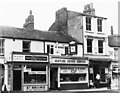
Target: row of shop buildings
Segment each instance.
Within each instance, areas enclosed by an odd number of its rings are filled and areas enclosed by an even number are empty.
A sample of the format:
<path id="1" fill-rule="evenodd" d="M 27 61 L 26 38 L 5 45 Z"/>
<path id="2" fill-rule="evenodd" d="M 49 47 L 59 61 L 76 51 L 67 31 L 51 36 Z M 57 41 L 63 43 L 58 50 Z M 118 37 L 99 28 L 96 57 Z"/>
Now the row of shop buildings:
<path id="1" fill-rule="evenodd" d="M 0 29 L 0 74 L 4 75 L 4 83 L 9 91 L 19 90 L 24 91 L 47 91 L 51 89 L 78 89 L 89 88 L 90 83 L 95 83 L 96 79 L 96 74 L 100 74 L 101 77 L 100 82 L 100 86 L 102 87 L 106 86 L 106 77 L 105 77 L 108 73 L 112 73 L 112 65 L 111 67 L 112 58 L 114 58 L 114 50 L 108 46 L 108 33 L 109 29 L 107 29 L 107 18 L 101 17 L 95 15 L 95 10 L 92 5 L 93 4 L 89 4 L 85 6 L 83 13 L 75 12 L 66 9 L 68 8 L 63 8 L 57 11 L 56 12 L 56 20 L 49 29 L 49 31 L 42 31 L 34 29 L 34 16 L 32 15 L 32 11 L 30 11 L 30 15 L 28 17 L 25 21 L 25 23 L 22 28 L 9 27 L 5 27 L 1 26 Z"/>

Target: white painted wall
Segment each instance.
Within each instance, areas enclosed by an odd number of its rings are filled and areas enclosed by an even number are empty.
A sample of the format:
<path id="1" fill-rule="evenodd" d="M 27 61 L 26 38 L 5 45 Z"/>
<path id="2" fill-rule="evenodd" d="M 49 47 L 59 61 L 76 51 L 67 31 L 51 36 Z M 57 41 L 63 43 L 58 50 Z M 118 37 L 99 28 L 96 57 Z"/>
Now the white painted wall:
<path id="1" fill-rule="evenodd" d="M 44 42 L 40 41 L 31 41 L 31 52 L 42 53 L 44 53 Z"/>
<path id="2" fill-rule="evenodd" d="M 22 52 L 22 41 L 20 40 L 15 39 L 15 41 L 12 39 L 5 39 L 5 58 L 8 58 L 11 52 L 13 51 Z"/>
<path id="3" fill-rule="evenodd" d="M 91 20 L 91 26 L 92 30 L 90 31 L 86 31 L 86 18 L 87 17 L 83 16 L 83 28 L 84 42 L 84 53 L 87 54 L 88 54 L 87 51 L 87 41 L 85 40 L 87 40 L 86 36 L 89 36 L 87 35 L 91 36 L 95 37 L 93 36 L 100 37 L 104 37 L 105 39 L 104 44 L 103 42 L 103 47 L 104 47 L 102 55 L 110 55 L 109 54 L 109 49 L 110 49 L 108 45 L 108 40 L 107 36 L 109 35 L 109 29 L 107 27 L 107 20 L 103 19 L 102 22 L 102 27 L 103 25 L 102 29 L 102 33 L 99 33 L 97 30 L 97 18 L 92 17 Z M 100 55 L 102 54 L 100 54 L 98 52 L 98 40 L 100 39 L 94 38 L 93 39 L 93 47 L 92 51 L 94 51 L 90 54 Z"/>

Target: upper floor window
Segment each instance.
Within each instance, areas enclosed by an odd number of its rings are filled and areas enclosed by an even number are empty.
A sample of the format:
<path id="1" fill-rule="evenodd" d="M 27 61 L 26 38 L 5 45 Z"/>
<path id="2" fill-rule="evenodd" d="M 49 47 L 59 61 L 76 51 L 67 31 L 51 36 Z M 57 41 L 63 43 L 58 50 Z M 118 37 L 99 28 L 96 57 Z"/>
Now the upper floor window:
<path id="1" fill-rule="evenodd" d="M 0 56 L 4 56 L 4 40 L 2 39 L 0 39 Z"/>
<path id="2" fill-rule="evenodd" d="M 54 53 L 54 46 L 52 45 L 47 45 L 47 53 L 52 54 Z"/>
<path id="3" fill-rule="evenodd" d="M 92 53 L 92 39 L 87 39 L 87 51 L 88 53 Z"/>
<path id="4" fill-rule="evenodd" d="M 86 30 L 90 30 L 91 32 L 91 18 L 90 17 L 86 17 Z"/>
<path id="5" fill-rule="evenodd" d="M 30 41 L 23 41 L 23 52 L 30 52 Z"/>
<path id="6" fill-rule="evenodd" d="M 66 46 L 65 49 L 65 55 L 69 54 L 69 47 Z"/>
<path id="7" fill-rule="evenodd" d="M 102 19 L 97 19 L 97 24 L 98 32 L 102 32 Z"/>
<path id="8" fill-rule="evenodd" d="M 103 53 L 103 40 L 98 40 L 98 53 Z"/>

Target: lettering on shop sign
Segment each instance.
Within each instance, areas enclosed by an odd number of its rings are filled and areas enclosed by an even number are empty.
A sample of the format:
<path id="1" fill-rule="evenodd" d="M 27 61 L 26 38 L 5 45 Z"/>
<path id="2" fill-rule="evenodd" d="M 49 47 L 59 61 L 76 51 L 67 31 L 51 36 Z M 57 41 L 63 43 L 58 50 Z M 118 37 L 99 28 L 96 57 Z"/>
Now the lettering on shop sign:
<path id="1" fill-rule="evenodd" d="M 52 58 L 51 63 L 61 63 L 74 64 L 87 64 L 89 63 L 85 60 L 80 60 L 68 59 L 53 59 Z"/>
<path id="2" fill-rule="evenodd" d="M 43 85 L 39 85 L 41 86 L 24 86 L 24 91 L 46 91 L 47 90 L 47 86 Z"/>
<path id="3" fill-rule="evenodd" d="M 36 60 L 47 61 L 47 57 L 41 56 L 25 56 L 25 60 Z"/>
<path id="4" fill-rule="evenodd" d="M 46 55 L 22 55 L 14 54 L 13 57 L 13 61 L 33 61 L 44 62 L 48 62 L 48 56 Z"/>

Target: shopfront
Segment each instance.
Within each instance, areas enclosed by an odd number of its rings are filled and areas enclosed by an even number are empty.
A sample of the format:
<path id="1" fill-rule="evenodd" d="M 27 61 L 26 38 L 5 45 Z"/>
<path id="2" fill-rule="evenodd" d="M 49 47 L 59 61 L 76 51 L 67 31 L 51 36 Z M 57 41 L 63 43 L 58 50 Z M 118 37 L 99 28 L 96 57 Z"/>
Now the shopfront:
<path id="1" fill-rule="evenodd" d="M 106 76 L 109 72 L 110 73 L 111 70 L 110 69 L 111 59 L 109 58 L 89 58 L 90 65 L 89 66 L 89 81 L 91 84 L 92 82 L 95 88 L 96 86 L 96 75 L 99 74 L 100 76 L 100 87 L 105 87 L 107 83 Z"/>
<path id="2" fill-rule="evenodd" d="M 12 90 L 29 91 L 47 91 L 49 89 L 48 86 L 49 85 L 48 82 L 48 73 L 49 75 L 48 68 L 48 56 L 47 54 L 35 53 L 26 54 L 22 53 L 13 53 L 12 56 L 12 60 L 8 62 L 8 86 L 12 92 Z"/>
<path id="3" fill-rule="evenodd" d="M 73 57 L 75 58 L 71 57 L 64 57 L 52 56 L 50 59 L 50 83 L 51 81 L 50 86 L 50 88 L 53 89 L 64 89 L 62 90 L 66 89 L 64 90 L 69 89 L 83 89 L 88 88 L 89 83 L 88 80 L 89 82 L 88 77 L 88 66 L 89 64 L 87 58 Z"/>

